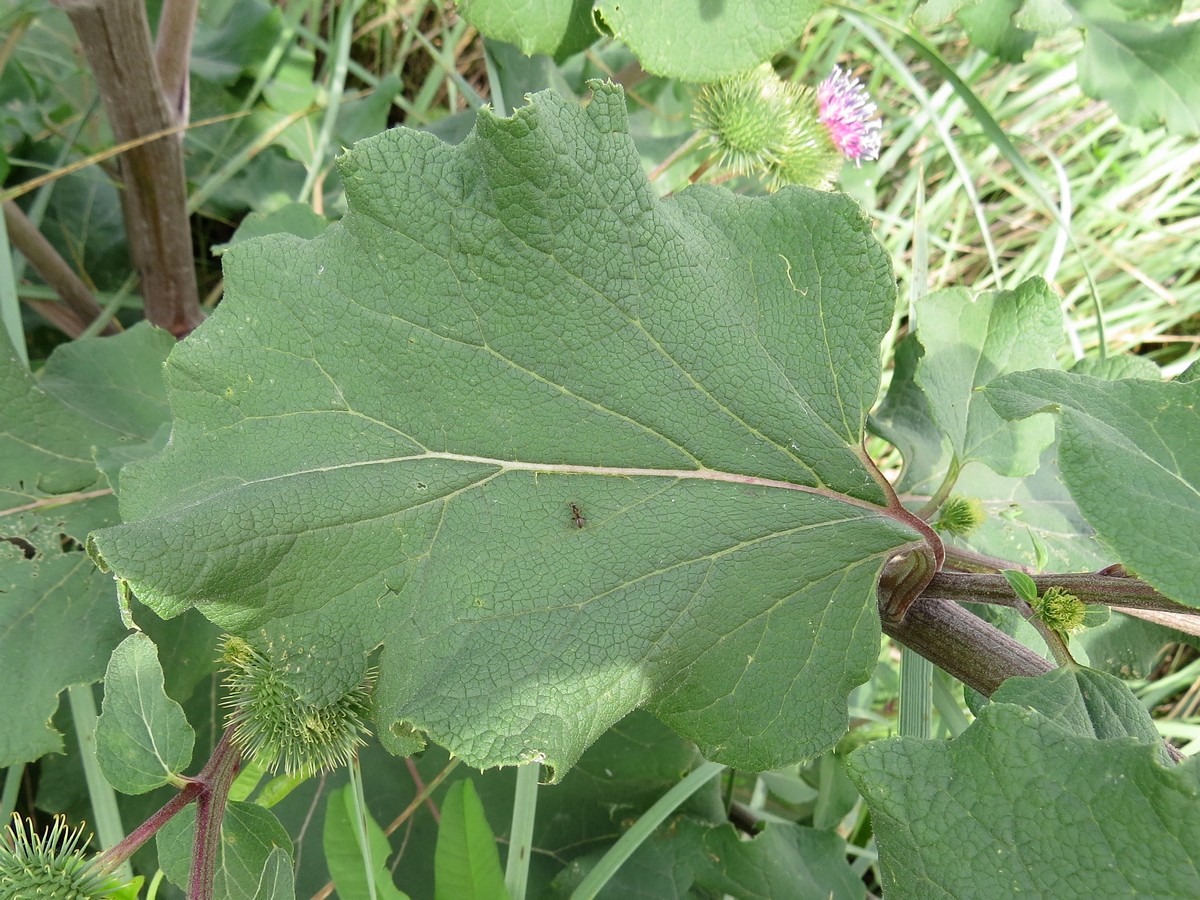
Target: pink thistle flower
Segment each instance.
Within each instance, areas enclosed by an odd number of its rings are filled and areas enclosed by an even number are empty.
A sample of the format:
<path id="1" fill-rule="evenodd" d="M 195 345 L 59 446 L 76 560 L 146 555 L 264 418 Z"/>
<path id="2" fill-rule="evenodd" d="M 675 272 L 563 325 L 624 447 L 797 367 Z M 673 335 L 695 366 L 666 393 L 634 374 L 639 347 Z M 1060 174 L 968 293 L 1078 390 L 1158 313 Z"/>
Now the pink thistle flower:
<path id="1" fill-rule="evenodd" d="M 862 160 L 876 160 L 881 148 L 881 122 L 877 115 L 877 107 L 859 80 L 836 66 L 832 73 L 818 88 L 819 120 L 828 130 L 833 143 L 844 156 L 860 166 Z"/>

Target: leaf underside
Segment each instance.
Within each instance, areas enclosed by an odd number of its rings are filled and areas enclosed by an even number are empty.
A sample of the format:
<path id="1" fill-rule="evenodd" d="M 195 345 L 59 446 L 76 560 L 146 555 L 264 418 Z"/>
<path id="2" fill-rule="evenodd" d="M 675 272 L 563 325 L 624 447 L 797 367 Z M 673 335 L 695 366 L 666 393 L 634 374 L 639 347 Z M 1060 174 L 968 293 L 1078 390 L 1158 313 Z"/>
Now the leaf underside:
<path id="1" fill-rule="evenodd" d="M 598 84 L 586 108 L 544 92 L 509 120 L 482 113 L 472 135 L 455 148 L 402 128 L 362 142 L 339 161 L 351 212 L 314 241 L 279 236 L 236 246 L 225 255 L 227 295 L 217 313 L 174 351 L 165 368 L 176 423 L 167 450 L 122 472 L 122 525 L 93 534 L 91 551 L 162 615 L 196 606 L 221 627 L 258 639 L 312 702 L 328 701 L 362 677 L 365 653 L 384 645 L 375 700 L 380 739 L 395 753 L 413 752 L 428 736 L 478 767 L 540 759 L 561 774 L 600 733 L 634 707 L 645 706 L 716 759 L 760 770 L 819 753 L 845 731 L 845 694 L 870 676 L 877 653 L 876 581 L 883 562 L 920 538 L 888 508 L 884 489 L 862 452 L 863 421 L 879 385 L 878 345 L 891 320 L 895 295 L 890 266 L 857 206 L 843 196 L 797 189 L 754 200 L 703 187 L 658 201 L 642 174 L 619 88 Z"/>

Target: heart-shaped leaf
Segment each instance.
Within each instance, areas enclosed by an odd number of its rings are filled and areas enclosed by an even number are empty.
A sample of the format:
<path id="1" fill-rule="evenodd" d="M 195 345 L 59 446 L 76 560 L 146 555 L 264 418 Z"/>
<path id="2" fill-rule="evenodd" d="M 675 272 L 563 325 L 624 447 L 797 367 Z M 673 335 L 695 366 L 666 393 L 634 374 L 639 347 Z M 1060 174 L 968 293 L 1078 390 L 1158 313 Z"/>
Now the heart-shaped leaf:
<path id="1" fill-rule="evenodd" d="M 385 645 L 374 705 L 381 739 L 394 752 L 412 752 L 427 735 L 478 767 L 540 759 L 561 773 L 604 729 L 641 704 L 717 759 L 760 771 L 815 754 L 831 745 L 846 728 L 845 695 L 870 675 L 877 655 L 876 581 L 886 559 L 927 539 L 862 451 L 863 422 L 879 386 L 879 343 L 892 318 L 894 287 L 889 263 L 856 205 L 844 196 L 797 189 L 755 200 L 704 187 L 661 202 L 650 191 L 628 132 L 621 90 L 600 84 L 586 108 L 545 92 L 509 120 L 482 113 L 472 135 L 456 147 L 402 128 L 361 143 L 339 162 L 352 212 L 312 242 L 279 235 L 232 248 L 226 255 L 227 296 L 217 313 L 173 353 L 166 367 L 176 425 L 165 453 L 123 472 L 122 525 L 93 534 L 92 552 L 164 615 L 195 605 L 224 628 L 254 636 L 311 702 L 328 701 L 361 679 L 366 651 Z"/>

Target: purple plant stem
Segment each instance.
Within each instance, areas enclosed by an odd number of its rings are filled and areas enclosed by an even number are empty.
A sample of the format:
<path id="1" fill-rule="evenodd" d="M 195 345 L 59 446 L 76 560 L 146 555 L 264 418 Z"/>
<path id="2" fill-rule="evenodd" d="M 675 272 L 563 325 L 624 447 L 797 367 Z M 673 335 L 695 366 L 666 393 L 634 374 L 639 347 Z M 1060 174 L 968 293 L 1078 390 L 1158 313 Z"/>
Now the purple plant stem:
<path id="1" fill-rule="evenodd" d="M 222 824 L 229 793 L 240 763 L 240 754 L 232 742 L 232 728 L 226 730 L 201 774 L 206 782 L 206 789 L 197 799 L 197 816 L 188 894 L 189 900 L 213 900 L 213 885 Z"/>

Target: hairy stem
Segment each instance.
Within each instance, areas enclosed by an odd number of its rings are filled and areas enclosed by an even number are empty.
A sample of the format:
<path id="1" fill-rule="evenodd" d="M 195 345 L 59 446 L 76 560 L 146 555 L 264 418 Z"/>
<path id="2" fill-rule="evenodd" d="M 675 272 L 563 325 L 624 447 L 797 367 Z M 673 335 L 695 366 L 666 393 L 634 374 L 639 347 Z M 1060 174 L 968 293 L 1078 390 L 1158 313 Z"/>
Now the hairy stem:
<path id="1" fill-rule="evenodd" d="M 1102 573 L 1031 575 L 1040 595 L 1049 587 L 1059 587 L 1087 603 L 1181 614 L 1200 615 L 1200 611 L 1173 601 L 1138 579 Z M 1011 587 L 1002 575 L 940 572 L 931 579 L 924 592 L 923 596 L 965 602 L 976 602 L 1015 607 L 1017 599 Z"/>
<path id="2" fill-rule="evenodd" d="M 1037 676 L 1052 670 L 1053 666 L 1040 656 L 953 601 L 931 596 L 926 591 L 911 604 L 902 619 L 891 619 L 881 608 L 884 632 L 900 643 L 918 653 L 956 678 L 986 696 L 990 695 L 1010 676 Z"/>
<path id="3" fill-rule="evenodd" d="M 189 881 L 188 900 L 213 900 L 213 885 L 220 842 L 221 828 L 229 792 L 240 763 L 240 754 L 232 741 L 233 727 L 226 729 L 201 775 L 206 786 L 197 798 L 197 814 L 192 863 Z"/>

